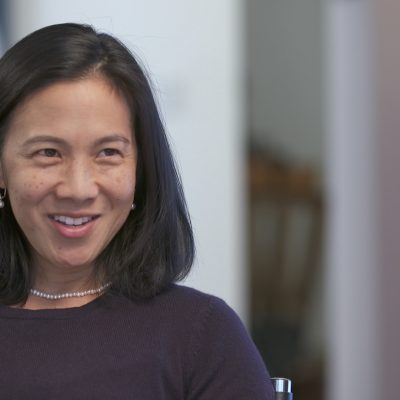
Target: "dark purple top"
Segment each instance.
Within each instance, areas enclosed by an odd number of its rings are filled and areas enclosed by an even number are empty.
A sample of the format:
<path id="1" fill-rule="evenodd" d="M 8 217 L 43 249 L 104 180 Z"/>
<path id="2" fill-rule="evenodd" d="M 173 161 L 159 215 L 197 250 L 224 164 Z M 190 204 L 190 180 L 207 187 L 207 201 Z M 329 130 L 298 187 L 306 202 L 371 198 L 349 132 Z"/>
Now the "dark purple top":
<path id="1" fill-rule="evenodd" d="M 222 300 L 186 287 L 174 285 L 168 290 L 150 300 L 134 301 L 112 294 L 106 294 L 81 307 L 62 309 L 28 310 L 0 306 L 0 398 L 9 400 L 18 399 L 71 399 L 78 400 L 82 399 L 193 400 L 247 400 L 273 400 L 273 392 L 267 371 L 259 354 L 239 318 Z"/>

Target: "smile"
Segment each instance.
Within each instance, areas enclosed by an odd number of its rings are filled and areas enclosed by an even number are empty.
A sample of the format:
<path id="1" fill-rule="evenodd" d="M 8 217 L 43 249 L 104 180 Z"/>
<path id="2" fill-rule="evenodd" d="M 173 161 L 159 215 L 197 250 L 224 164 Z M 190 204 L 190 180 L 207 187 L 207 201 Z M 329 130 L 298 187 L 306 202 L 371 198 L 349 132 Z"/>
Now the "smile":
<path id="1" fill-rule="evenodd" d="M 64 225 L 72 227 L 75 226 L 80 226 L 84 225 L 93 220 L 97 218 L 99 216 L 88 216 L 76 218 L 71 217 L 62 215 L 54 215 L 56 216 L 51 216 L 50 218 Z"/>
<path id="2" fill-rule="evenodd" d="M 93 230 L 100 215 L 82 216 L 73 216 L 64 215 L 58 214 L 60 215 L 51 215 L 49 216 L 53 226 L 58 233 L 63 237 L 70 239 L 76 239 L 85 237 L 89 235 Z"/>

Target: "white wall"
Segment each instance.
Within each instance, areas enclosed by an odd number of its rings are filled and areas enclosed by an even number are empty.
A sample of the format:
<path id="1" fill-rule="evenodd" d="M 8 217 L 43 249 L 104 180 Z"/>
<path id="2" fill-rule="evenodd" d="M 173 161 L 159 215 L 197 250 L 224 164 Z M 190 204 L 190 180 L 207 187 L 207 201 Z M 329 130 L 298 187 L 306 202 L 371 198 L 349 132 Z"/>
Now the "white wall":
<path id="1" fill-rule="evenodd" d="M 242 81 L 242 20 L 240 0 L 195 0 L 190 2 L 182 0 L 150 0 L 144 1 L 124 0 L 74 0 L 64 1 L 42 0 L 12 0 L 12 37 L 14 41 L 40 27 L 50 24 L 69 21 L 89 23 L 100 29 L 113 33 L 132 48 L 150 70 L 181 171 L 195 231 L 198 253 L 196 265 L 187 284 L 218 295 L 223 298 L 245 319 L 247 310 L 247 279 L 245 270 L 244 187 L 243 179 L 244 161 L 243 135 L 244 119 Z"/>
<path id="2" fill-rule="evenodd" d="M 6 24 L 5 26 L 6 20 L 6 5 L 4 2 L 0 1 L 0 57 L 3 53 L 5 48 L 5 34 Z"/>
<path id="3" fill-rule="evenodd" d="M 322 18 L 323 0 L 247 0 L 247 18 L 248 30 L 247 53 L 251 59 L 249 67 L 249 100 L 251 104 L 251 121 L 252 136 L 260 144 L 269 146 L 276 153 L 281 152 L 293 162 L 319 167 L 323 164 L 323 145 L 324 141 L 323 122 L 323 83 L 322 79 L 323 65 L 323 31 Z"/>
<path id="4" fill-rule="evenodd" d="M 326 52 L 328 104 L 327 111 L 327 133 L 328 207 L 328 232 L 327 317 L 329 341 L 327 381 L 329 400 L 351 400 L 355 399 L 372 400 L 390 398 L 382 396 L 382 386 L 380 380 L 379 348 L 380 326 L 379 310 L 380 304 L 379 277 L 379 241 L 377 176 L 376 129 L 375 77 L 373 65 L 372 31 L 370 1 L 327 0 L 326 5 Z"/>

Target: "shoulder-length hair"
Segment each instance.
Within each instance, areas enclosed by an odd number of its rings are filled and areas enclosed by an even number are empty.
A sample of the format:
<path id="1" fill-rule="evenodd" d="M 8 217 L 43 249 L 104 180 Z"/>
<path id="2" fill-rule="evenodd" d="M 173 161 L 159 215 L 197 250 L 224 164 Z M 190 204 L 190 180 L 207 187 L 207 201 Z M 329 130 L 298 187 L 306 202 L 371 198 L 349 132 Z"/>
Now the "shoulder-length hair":
<path id="1" fill-rule="evenodd" d="M 31 33 L 7 51 L 0 61 L 0 158 L 8 125 L 15 109 L 27 98 L 38 90 L 58 82 L 82 79 L 95 74 L 103 77 L 124 96 L 129 105 L 138 152 L 138 158 L 135 197 L 136 208 L 129 216 L 120 230 L 96 260 L 96 274 L 103 281 L 112 281 L 111 289 L 131 298 L 141 298 L 155 295 L 175 281 L 181 280 L 188 274 L 194 259 L 194 243 L 191 225 L 180 180 L 149 83 L 142 69 L 130 51 L 118 40 L 108 34 L 96 32 L 91 26 L 70 23 L 49 26 Z M 8 198 L 0 214 L 0 304 L 14 304 L 26 301 L 31 286 L 30 265 L 30 248 L 26 238 L 15 219 Z"/>

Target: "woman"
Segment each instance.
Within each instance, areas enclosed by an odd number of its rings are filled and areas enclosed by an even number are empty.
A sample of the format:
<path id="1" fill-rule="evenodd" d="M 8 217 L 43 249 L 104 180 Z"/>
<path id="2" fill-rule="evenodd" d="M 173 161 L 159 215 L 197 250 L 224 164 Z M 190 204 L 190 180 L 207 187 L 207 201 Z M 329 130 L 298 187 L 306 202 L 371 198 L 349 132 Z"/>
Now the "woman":
<path id="1" fill-rule="evenodd" d="M 26 37 L 9 50 L 0 61 L 0 323 L 0 385 L 2 398 L 13 399 L 93 399 L 273 399 L 268 374 L 254 345 L 234 312 L 220 299 L 174 284 L 188 274 L 194 257 L 193 236 L 181 186 L 148 81 L 130 52 L 112 36 L 95 32 L 91 27 L 77 24 L 60 24 L 41 29 Z"/>

